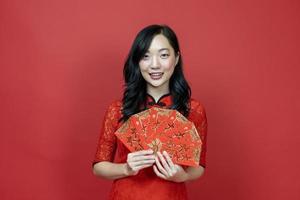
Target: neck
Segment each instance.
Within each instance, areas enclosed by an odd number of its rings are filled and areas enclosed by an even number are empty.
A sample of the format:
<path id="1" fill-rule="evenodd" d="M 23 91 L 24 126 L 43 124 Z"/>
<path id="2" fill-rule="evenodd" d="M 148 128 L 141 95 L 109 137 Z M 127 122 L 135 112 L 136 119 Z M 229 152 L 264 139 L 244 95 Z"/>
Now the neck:
<path id="1" fill-rule="evenodd" d="M 148 85 L 147 86 L 147 93 L 151 95 L 155 100 L 157 102 L 160 97 L 164 95 L 169 93 L 170 92 L 169 90 L 169 86 L 168 84 L 164 84 L 166 85 L 162 85 L 161 87 L 155 87 Z"/>

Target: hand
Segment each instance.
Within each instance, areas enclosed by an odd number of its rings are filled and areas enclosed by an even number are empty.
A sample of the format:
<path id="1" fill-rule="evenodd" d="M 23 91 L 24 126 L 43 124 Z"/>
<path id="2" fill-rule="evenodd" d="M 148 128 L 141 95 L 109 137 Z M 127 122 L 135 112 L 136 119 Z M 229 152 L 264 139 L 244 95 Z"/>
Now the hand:
<path id="1" fill-rule="evenodd" d="M 125 166 L 125 174 L 129 176 L 134 175 L 136 175 L 141 169 L 146 168 L 152 166 L 155 162 L 155 157 L 153 153 L 153 150 L 149 149 L 150 150 L 143 150 L 130 153 L 127 156 L 127 162 Z"/>
<path id="2" fill-rule="evenodd" d="M 187 180 L 188 179 L 188 175 L 183 168 L 179 165 L 173 163 L 170 157 L 167 152 L 164 151 L 162 155 L 159 151 L 157 154 L 159 156 L 155 157 L 155 164 L 157 164 L 153 166 L 154 171 L 158 177 L 162 178 L 163 179 L 175 182 L 183 182 Z"/>

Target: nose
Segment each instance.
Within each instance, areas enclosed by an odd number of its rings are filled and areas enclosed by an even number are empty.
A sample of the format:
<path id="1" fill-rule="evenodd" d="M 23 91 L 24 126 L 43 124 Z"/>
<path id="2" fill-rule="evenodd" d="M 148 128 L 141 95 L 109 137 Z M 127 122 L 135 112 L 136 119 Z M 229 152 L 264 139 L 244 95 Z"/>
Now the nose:
<path id="1" fill-rule="evenodd" d="M 151 68 L 155 69 L 160 67 L 160 65 L 159 58 L 158 58 L 155 56 L 153 56 L 152 59 Z"/>

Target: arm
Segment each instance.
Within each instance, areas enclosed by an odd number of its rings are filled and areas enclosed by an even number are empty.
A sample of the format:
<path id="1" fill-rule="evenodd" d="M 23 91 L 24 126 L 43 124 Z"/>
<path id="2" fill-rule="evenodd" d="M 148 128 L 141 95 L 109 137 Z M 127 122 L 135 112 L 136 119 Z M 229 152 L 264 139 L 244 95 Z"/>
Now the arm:
<path id="1" fill-rule="evenodd" d="M 189 167 L 185 170 L 187 174 L 187 177 L 185 181 L 189 181 L 197 179 L 203 175 L 204 173 L 204 167 L 200 166 L 196 167 Z"/>
<path id="2" fill-rule="evenodd" d="M 94 175 L 98 177 L 102 177 L 103 178 L 112 180 L 117 178 L 121 178 L 127 176 L 126 172 L 125 163 L 119 164 L 113 162 L 113 160 L 116 148 L 116 144 L 117 142 L 114 133 L 117 128 L 118 124 L 118 120 L 121 115 L 121 102 L 115 101 L 111 104 L 110 104 L 104 115 L 100 132 L 99 139 L 95 156 L 93 162 L 92 170 Z"/>
<path id="3" fill-rule="evenodd" d="M 98 176 L 103 178 L 112 180 L 122 178 L 129 176 L 132 176 L 138 174 L 139 170 L 152 166 L 155 161 L 154 158 L 153 152 L 150 148 L 150 150 L 143 150 L 134 152 L 127 155 L 127 162 L 125 163 L 113 163 L 108 161 L 104 161 L 96 163 L 93 167 L 93 171 L 94 175 Z"/>
<path id="4" fill-rule="evenodd" d="M 107 161 L 104 161 L 94 164 L 93 169 L 93 174 L 98 177 L 100 177 L 111 180 L 117 179 L 129 176 L 129 173 L 127 168 L 126 163 L 114 163 Z"/>

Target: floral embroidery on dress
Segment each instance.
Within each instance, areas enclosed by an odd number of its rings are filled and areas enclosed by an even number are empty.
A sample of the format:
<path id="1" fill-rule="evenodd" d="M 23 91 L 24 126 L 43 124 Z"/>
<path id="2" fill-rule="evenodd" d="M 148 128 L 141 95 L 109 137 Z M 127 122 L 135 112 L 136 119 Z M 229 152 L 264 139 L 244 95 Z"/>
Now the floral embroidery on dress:
<path id="1" fill-rule="evenodd" d="M 116 147 L 116 138 L 114 134 L 114 133 L 117 128 L 118 124 L 118 120 L 120 119 L 121 115 L 121 102 L 119 101 L 114 101 L 108 108 L 105 113 L 101 128 L 99 140 L 97 149 L 94 161 L 94 165 L 96 162 L 105 161 L 113 161 L 113 159 Z"/>
<path id="2" fill-rule="evenodd" d="M 156 175 L 151 167 L 149 167 L 139 171 L 137 175 L 114 180 L 109 196 L 109 200 L 128 200 L 126 199 L 136 200 L 151 196 L 151 199 L 168 200 L 170 199 L 175 200 L 187 200 L 187 192 L 185 183 L 177 183 L 163 180 Z M 130 152 L 122 142 L 115 136 L 115 132 L 123 123 L 118 122 L 122 115 L 121 111 L 122 103 L 121 101 L 114 101 L 108 108 L 104 115 L 97 148 L 93 163 L 104 161 L 108 161 L 116 163 L 125 163 L 129 152 Z M 202 143 L 201 153 L 199 152 L 195 152 L 196 155 L 200 157 L 199 164 L 204 167 L 206 166 L 206 149 L 207 127 L 207 121 L 205 111 L 203 107 L 199 101 L 191 99 L 190 106 L 191 106 L 190 113 L 187 119 L 193 122 L 201 139 Z M 165 95 L 160 98 L 158 102 L 150 102 L 146 102 L 149 107 L 155 106 L 164 108 L 168 107 L 172 104 L 171 95 Z M 152 144 L 159 146 L 159 141 L 156 141 Z M 149 101 L 154 99 L 148 98 Z M 172 148 L 172 144 L 170 144 L 170 148 Z M 188 148 L 183 146 L 182 148 Z M 175 157 L 180 155 L 174 155 Z"/>
<path id="3" fill-rule="evenodd" d="M 117 139 L 114 134 L 120 125 L 117 121 L 121 118 L 122 114 L 121 112 L 122 102 L 117 100 L 112 103 L 108 108 L 105 113 L 103 121 L 99 139 L 96 153 L 95 158 L 93 163 L 104 161 L 109 161 L 113 162 L 117 146 Z M 190 113 L 187 118 L 194 123 L 202 142 L 202 146 L 200 156 L 200 165 L 206 168 L 206 151 L 207 129 L 207 122 L 206 113 L 204 108 L 199 101 L 195 100 L 196 99 L 191 99 L 190 107 Z M 156 103 L 152 101 L 152 98 L 148 98 L 148 104 L 151 108 L 151 106 L 165 107 L 170 106 L 172 102 L 171 99 L 171 95 L 166 95 Z"/>

